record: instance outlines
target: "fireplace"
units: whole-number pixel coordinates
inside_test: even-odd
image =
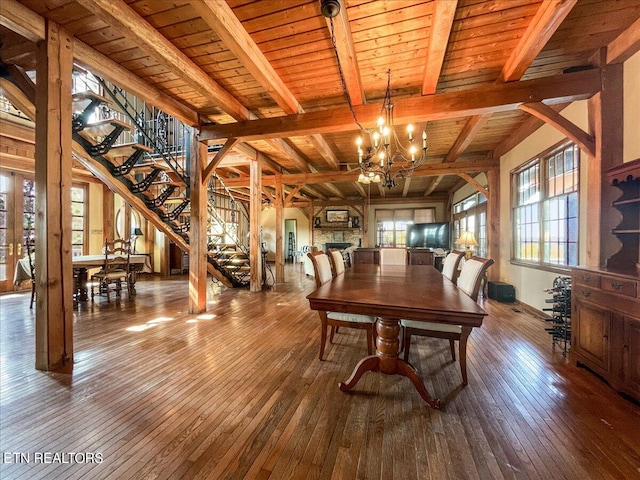
[[[326,251],[332,248],[343,250],[351,246],[352,245],[351,243],[343,242],[342,243],[338,242],[328,242],[324,244],[324,250]]]

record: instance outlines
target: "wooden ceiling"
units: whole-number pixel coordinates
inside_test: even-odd
[[[126,79],[111,71],[112,80],[126,88],[136,76],[155,90],[197,113],[210,144],[223,144],[232,136],[239,140],[216,169],[236,189],[248,184],[248,157],[261,158],[267,186],[277,170],[290,188],[305,182],[298,195],[323,200],[371,197],[400,198],[444,198],[467,181],[457,174],[474,174],[498,166],[497,157],[516,140],[542,123],[518,107],[524,103],[547,104],[559,111],[569,101],[590,97],[599,87],[600,69],[583,70],[599,61],[601,49],[640,26],[640,2],[636,0],[341,0],[340,14],[333,21],[337,47],[346,83],[358,120],[368,128],[378,115],[387,82],[387,71],[391,69],[391,86],[397,126],[416,121],[428,131],[428,165],[390,190],[355,183],[357,163],[355,139],[359,133],[343,91],[328,21],[321,13],[318,0],[3,0],[3,10],[22,6],[57,23],[79,40],[80,57],[101,53],[126,70]],[[11,22],[2,22],[2,61],[33,69],[33,44],[10,30]],[[194,115],[181,117],[192,124]]]

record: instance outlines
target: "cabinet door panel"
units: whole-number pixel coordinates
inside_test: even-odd
[[[622,381],[624,390],[636,398],[640,398],[640,319],[628,316],[624,316],[624,323],[623,360],[623,377]]]
[[[611,312],[588,304],[577,304],[577,327],[575,347],[577,353],[583,357],[585,365],[602,375],[606,377],[610,370],[610,345],[609,338],[611,327]]]

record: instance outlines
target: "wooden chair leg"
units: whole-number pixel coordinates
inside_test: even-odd
[[[452,355],[452,360],[454,361],[456,360],[455,347],[455,342],[453,339],[449,339],[451,355]]]
[[[469,336],[471,332],[471,327],[462,327],[461,336],[459,342],[459,355],[460,367],[463,381],[463,385],[467,385],[468,381],[467,374],[466,359],[467,341]]]
[[[321,324],[320,345],[319,360],[323,360],[324,351],[325,347],[327,332],[327,325],[326,318],[321,314],[323,313],[319,312],[320,314]]]
[[[30,301],[30,310],[31,308],[32,310],[35,297],[35,282],[34,284],[32,280],[31,300]]]
[[[338,327],[332,326],[331,325],[329,341],[331,343],[333,343],[334,337],[335,332],[336,332]]]

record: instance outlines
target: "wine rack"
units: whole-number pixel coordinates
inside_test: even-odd
[[[551,313],[550,318],[545,320],[551,324],[544,329],[551,335],[553,348],[558,347],[562,350],[563,356],[566,357],[571,341],[571,277],[560,276],[553,280],[553,287],[544,291],[552,296],[546,300],[544,302],[553,305],[549,308],[542,309]]]

